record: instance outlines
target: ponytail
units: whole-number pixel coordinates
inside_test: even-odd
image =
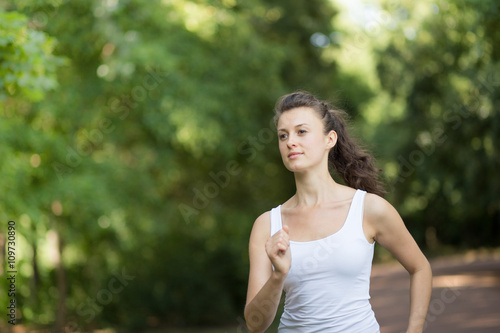
[[[356,189],[360,189],[382,196],[386,193],[379,175],[380,170],[374,167],[374,157],[360,146],[356,139],[353,138],[349,135],[347,122],[348,116],[346,112],[337,108],[332,107],[326,103],[319,100],[309,93],[300,91],[281,97],[278,101],[275,108],[275,115],[274,120],[276,125],[282,113],[295,108],[302,107],[308,107],[314,110],[318,113],[324,124],[325,130],[325,134],[333,130],[337,133],[337,140],[336,144],[330,151],[328,157],[329,164],[344,181],[346,185]]]

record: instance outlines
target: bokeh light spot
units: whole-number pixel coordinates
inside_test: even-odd
[[[109,66],[104,64],[101,64],[97,69],[97,74],[99,77],[103,77],[107,75],[109,72]]]
[[[33,154],[30,159],[30,164],[35,168],[37,168],[41,163],[41,159],[39,154]]]
[[[52,202],[51,208],[54,215],[59,216],[62,214],[63,210],[63,208],[61,202],[57,200],[56,200]]]
[[[323,48],[327,47],[330,43],[330,39],[325,35],[321,33],[317,32],[318,33],[315,33],[311,36],[310,41],[314,46]]]

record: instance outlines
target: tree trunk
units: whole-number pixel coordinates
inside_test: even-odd
[[[40,278],[38,266],[37,261],[37,244],[36,237],[35,235],[32,245],[33,256],[32,258],[33,276],[31,280],[31,301],[30,303],[34,305],[35,309],[38,309],[40,305],[38,299],[39,301],[38,292],[38,287],[40,282]]]
[[[63,257],[64,243],[61,234],[56,232],[57,238],[58,253],[57,264],[57,286],[59,298],[56,317],[56,321],[54,329],[54,333],[63,333],[65,324],[66,314],[66,276],[62,259]]]

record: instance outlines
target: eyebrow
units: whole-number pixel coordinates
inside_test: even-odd
[[[303,126],[308,126],[308,124],[306,123],[302,123],[297,125],[296,124],[295,128]],[[279,128],[281,129],[278,129],[278,131],[285,131],[287,130],[283,128]]]

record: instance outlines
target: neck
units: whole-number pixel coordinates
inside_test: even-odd
[[[296,193],[294,197],[295,205],[298,206],[310,207],[319,205],[327,201],[331,201],[335,194],[339,189],[341,185],[337,184],[330,175],[326,167],[323,172],[315,172],[311,171],[302,173],[295,173]]]

